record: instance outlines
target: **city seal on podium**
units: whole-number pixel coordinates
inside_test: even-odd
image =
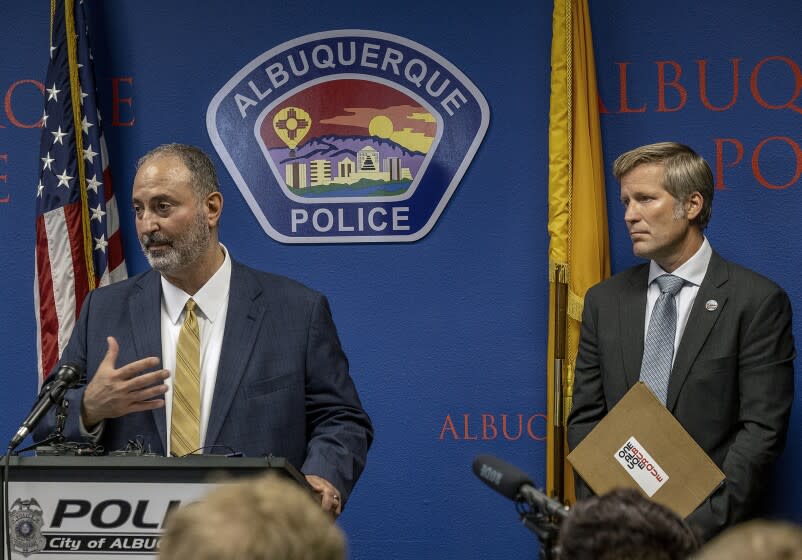
[[[207,108],[206,123],[212,143],[257,220],[269,237],[284,243],[330,243],[409,242],[419,240],[433,228],[476,153],[489,124],[489,107],[483,95],[459,69],[437,53],[409,39],[383,32],[362,30],[334,30],[295,38],[265,52],[240,69],[216,94]]]
[[[43,510],[35,499],[23,500],[17,498],[9,510],[8,515],[10,531],[10,537],[12,550],[21,554],[26,557],[44,549],[47,539],[40,533],[43,525]]]

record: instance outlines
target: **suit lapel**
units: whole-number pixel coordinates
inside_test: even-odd
[[[229,300],[222,346],[210,416],[204,445],[214,445],[245,373],[248,361],[255,346],[258,329],[265,311],[263,307],[261,286],[253,279],[249,269],[233,261],[229,295]]]
[[[162,358],[161,335],[161,290],[160,275],[154,271],[150,271],[142,276],[137,283],[137,287],[128,303],[130,322],[131,320],[130,330],[133,334],[134,343],[137,359],[152,356]],[[151,411],[164,449],[166,449],[166,416],[164,407]]]
[[[639,380],[644,344],[644,330],[647,288],[649,265],[644,265],[635,270],[629,279],[630,288],[619,295],[621,318],[620,316],[621,335],[624,369],[628,387],[632,386]]]
[[[713,252],[709,263],[707,272],[694,301],[689,318],[681,338],[671,375],[669,381],[666,405],[669,411],[673,411],[680,392],[689,372],[709,334],[719,317],[728,299],[728,294],[725,285],[728,280],[728,272],[726,263],[717,253]],[[706,310],[706,303],[711,300],[716,302],[717,306],[714,310]]]

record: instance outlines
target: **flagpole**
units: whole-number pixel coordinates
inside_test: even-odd
[[[556,265],[555,272],[554,309],[555,308],[553,350],[554,359],[553,372],[553,407],[552,416],[554,444],[550,447],[553,455],[551,464],[554,465],[553,496],[563,503],[565,498],[564,477],[564,444],[565,438],[564,429],[564,406],[563,389],[564,365],[566,357],[566,334],[568,287],[566,280],[566,274],[565,265]]]

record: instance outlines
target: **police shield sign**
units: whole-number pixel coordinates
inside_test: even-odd
[[[391,34],[362,30],[337,30],[304,36],[275,47],[242,68],[214,97],[207,110],[207,129],[215,148],[266,234],[283,243],[409,242],[420,239],[431,230],[460,181],[484,137],[489,121],[488,103],[469,79],[449,61],[416,42]]]

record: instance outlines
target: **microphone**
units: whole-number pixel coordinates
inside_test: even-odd
[[[514,501],[524,501],[543,513],[558,517],[561,522],[568,514],[568,508],[560,502],[549,497],[534,487],[530,477],[518,468],[490,455],[480,455],[473,462],[473,472],[486,484],[504,496]]]
[[[61,401],[66,391],[78,383],[83,373],[81,366],[70,363],[63,363],[53,376],[53,380],[44,387],[31,411],[12,439],[9,445],[9,453],[16,448],[42,419],[52,406]]]

